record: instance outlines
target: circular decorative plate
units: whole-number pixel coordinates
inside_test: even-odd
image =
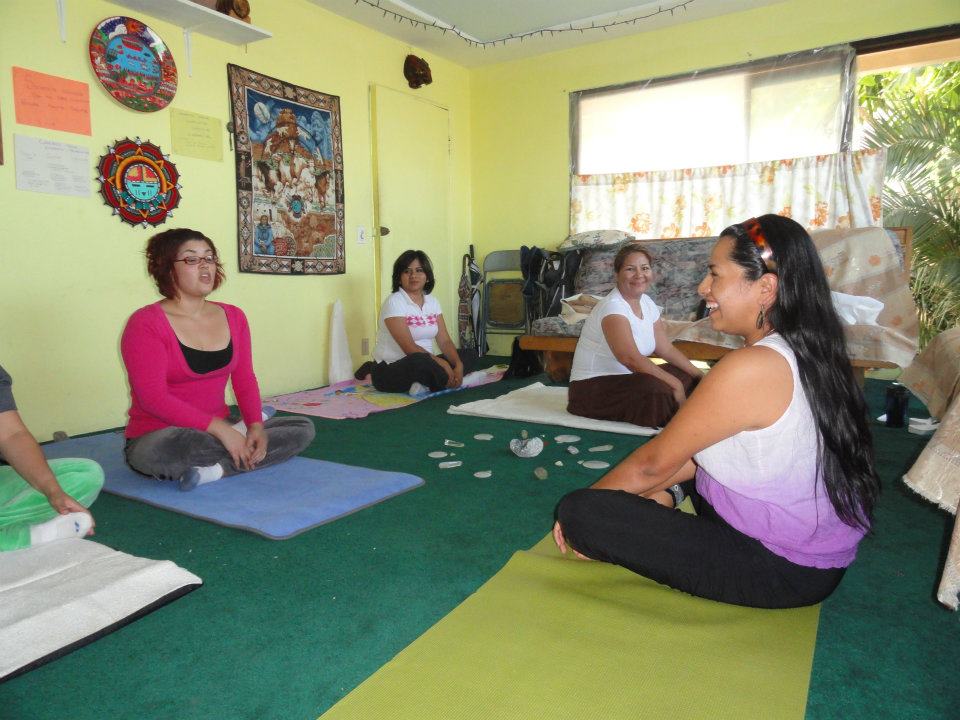
[[[152,112],[164,108],[172,101],[177,89],[177,70],[172,54],[160,37],[141,21],[126,16],[114,16],[102,20],[93,31],[89,43],[89,55],[95,73],[102,84],[111,95],[125,106],[141,112]]]
[[[102,197],[107,205],[113,208],[113,213],[131,225],[154,226],[163,223],[180,202],[179,174],[175,166],[157,145],[137,139],[125,138],[116,142],[100,160],[97,166]]]

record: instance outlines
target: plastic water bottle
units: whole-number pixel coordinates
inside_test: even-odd
[[[886,419],[885,423],[887,427],[891,427],[900,428],[904,427],[907,408],[909,397],[909,392],[906,387],[897,383],[895,383],[886,389]]]

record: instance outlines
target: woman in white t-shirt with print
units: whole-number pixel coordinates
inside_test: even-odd
[[[392,281],[393,292],[385,301],[380,312],[377,338],[372,361],[363,364],[355,373],[358,380],[370,373],[375,389],[386,392],[407,392],[414,393],[461,387],[466,372],[475,364],[476,356],[472,351],[458,351],[447,331],[439,302],[431,295],[435,282],[432,266],[428,256],[422,250],[407,250],[398,257],[393,266]],[[434,356],[434,340],[442,353]]]
[[[614,260],[616,287],[595,306],[583,327],[574,356],[568,393],[568,411],[573,414],[598,419],[623,421],[642,426],[655,427],[665,426],[703,375],[666,337],[659,309],[645,293],[653,279],[652,260],[648,251],[639,244],[627,244],[620,249]],[[654,354],[668,362],[663,365],[656,365],[647,357]]]

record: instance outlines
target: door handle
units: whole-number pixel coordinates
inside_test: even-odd
[[[379,229],[379,233],[381,237],[386,236],[390,234],[390,230],[389,228],[384,226],[380,226]]]

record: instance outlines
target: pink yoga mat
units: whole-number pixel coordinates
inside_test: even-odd
[[[367,381],[348,380],[330,386],[263,399],[264,404],[274,406],[277,410],[332,419],[352,419],[363,418],[370,414],[407,406],[424,399],[447,393],[458,392],[460,390],[446,390],[414,397],[403,393],[387,393],[378,391]],[[505,370],[504,366],[495,366],[483,371],[484,375],[482,381],[472,386],[488,384],[501,379]]]

